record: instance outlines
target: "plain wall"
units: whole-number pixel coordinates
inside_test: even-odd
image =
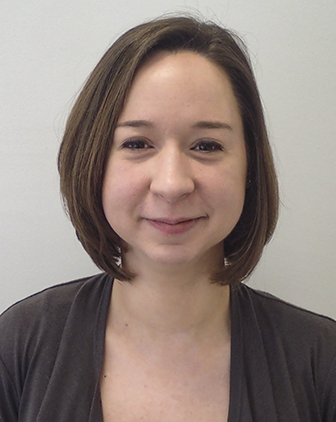
[[[76,95],[91,70],[109,45],[125,30],[139,23],[167,12],[199,11],[205,17],[220,22],[239,33],[245,40],[249,48],[263,100],[280,181],[282,206],[279,224],[274,238],[249,283],[301,306],[336,318],[336,241],[336,51],[336,2],[323,0],[208,0],[188,1],[162,0],[156,1],[116,0],[2,0],[0,18],[0,87],[1,91],[0,128],[0,311],[16,301],[45,287],[98,272],[76,239],[73,229],[63,212],[59,194],[56,157],[66,118]]]

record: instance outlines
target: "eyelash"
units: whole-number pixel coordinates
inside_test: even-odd
[[[191,150],[209,153],[217,151],[223,151],[223,147],[220,143],[213,140],[199,140],[196,145],[191,148]],[[136,138],[131,138],[124,142],[121,147],[124,149],[128,149],[132,150],[137,151],[153,148],[146,139]]]
[[[192,148],[194,150],[209,153],[217,151],[223,151],[223,148],[221,144],[220,143],[213,140],[202,140],[198,142],[197,145]],[[210,149],[203,149],[199,147],[203,147],[205,146]]]
[[[136,150],[147,149],[152,148],[146,139],[136,138],[133,138],[129,139],[122,144],[122,148],[125,149]],[[142,146],[139,145],[141,144]]]

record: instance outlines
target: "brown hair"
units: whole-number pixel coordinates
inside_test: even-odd
[[[251,273],[259,260],[264,246],[270,239],[274,231],[278,215],[278,186],[264,119],[262,106],[254,76],[245,47],[241,40],[229,31],[211,22],[203,22],[192,17],[171,17],[158,19],[135,27],[123,34],[107,51],[89,77],[76,102],[68,119],[58,159],[61,187],[64,203],[81,243],[98,267],[121,280],[132,280],[132,274],[121,265],[121,256],[126,247],[123,241],[112,229],[106,219],[102,205],[102,186],[107,160],[109,156],[115,128],[136,71],[150,54],[160,50],[172,51],[189,50],[201,55],[221,67],[229,77],[239,106],[243,123],[248,163],[248,177],[244,207],[239,221],[228,237],[224,240],[225,262],[221,271],[213,276],[213,280],[221,284],[240,282]]]

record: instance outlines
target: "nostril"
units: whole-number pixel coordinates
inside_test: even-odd
[[[150,188],[153,193],[168,200],[169,201],[178,199],[186,196],[193,192],[195,188],[195,184],[193,179],[190,175],[184,174],[183,175],[175,173],[165,173],[161,172],[161,174],[157,174],[153,179]]]

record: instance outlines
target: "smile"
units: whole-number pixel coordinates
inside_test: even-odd
[[[200,220],[203,217],[197,217],[199,218],[183,219],[174,220],[168,219],[144,219],[153,227],[163,233],[169,235],[178,234],[182,234],[187,232],[193,228]]]

